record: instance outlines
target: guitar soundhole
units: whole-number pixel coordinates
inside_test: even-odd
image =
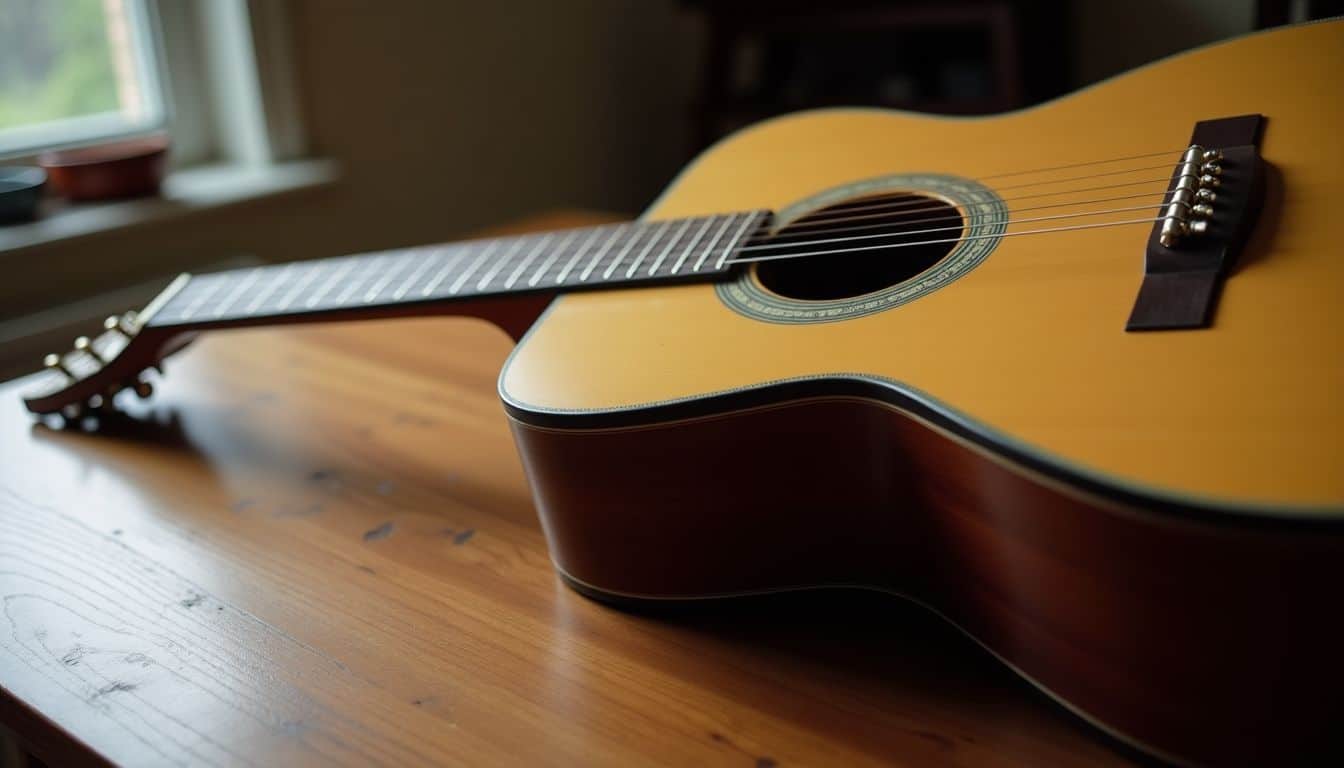
[[[856,198],[812,212],[793,221],[763,244],[778,246],[746,252],[744,256],[789,256],[785,258],[756,262],[755,277],[765,289],[777,295],[797,300],[826,301],[862,296],[909,280],[931,269],[954,249],[966,225],[958,209],[942,200],[924,195],[901,192]]]

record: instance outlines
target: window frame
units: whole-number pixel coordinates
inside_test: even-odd
[[[153,119],[132,127],[108,114],[67,119],[89,123],[87,128],[79,133],[66,132],[42,142],[31,142],[0,152],[0,162],[8,164],[35,164],[44,151],[105,143],[163,132],[170,138],[169,164],[172,170],[224,164],[257,169],[306,156],[306,144],[293,71],[287,3],[274,0],[126,0],[148,45],[136,47],[146,81],[157,95]],[[48,132],[54,121],[33,126],[33,133]]]
[[[122,0],[126,9],[132,37],[137,43],[131,47],[135,61],[135,73],[146,96],[146,119],[132,123],[115,111],[74,116],[5,129],[3,142],[0,146],[0,159],[31,158],[49,150],[100,143],[158,132],[170,121],[170,105],[165,93],[164,80],[163,48],[154,10],[149,5],[157,0]]]

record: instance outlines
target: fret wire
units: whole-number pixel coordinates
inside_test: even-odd
[[[653,247],[661,235],[670,227],[672,220],[664,220],[658,226],[652,238],[641,251],[626,273],[626,278],[631,278],[645,258],[651,251]]]
[[[649,268],[647,274],[651,276],[655,273],[685,231],[693,220],[688,218],[684,220],[681,226],[656,259]]]
[[[295,284],[285,296],[277,308],[278,311],[285,311],[293,301],[317,276],[321,270],[320,264],[310,264],[302,279]]]
[[[186,306],[180,314],[182,320],[190,319],[206,300],[214,295],[227,281],[221,277],[206,281],[209,290],[198,291],[198,295]]]
[[[275,278],[277,284],[260,308],[262,314],[278,311],[280,303],[289,290],[294,286],[296,282],[302,280],[307,274],[305,262],[294,262],[288,278],[278,273]]]
[[[449,294],[457,294],[461,287],[475,270],[498,248],[500,240],[492,240],[481,250],[477,257],[465,272],[456,279],[449,289]]]
[[[714,236],[706,246],[695,263],[692,268],[692,272],[699,272],[707,258],[713,251],[715,246],[722,237],[738,214],[733,214],[726,217],[722,225],[717,231]]]
[[[399,301],[416,291],[429,298],[449,277],[454,277],[448,293],[462,293],[473,275],[480,274],[469,293],[486,293],[502,274],[510,275],[495,291],[510,290],[535,267],[527,281],[530,287],[551,280],[558,284],[587,282],[601,267],[600,280],[609,281],[624,264],[624,279],[633,279],[642,267],[648,276],[655,276],[671,260],[669,275],[679,274],[696,254],[691,271],[700,272],[720,248],[715,269],[723,269],[740,241],[761,221],[761,211],[645,222],[631,222],[448,245],[251,268],[246,274],[225,277],[225,273],[198,276],[173,303],[176,309],[163,314],[184,322],[207,312],[215,318],[290,311],[300,300],[307,309],[342,306],[358,295],[366,305],[379,300]],[[419,290],[415,286],[434,269],[436,274]],[[459,275],[453,275],[469,258],[471,263]],[[690,234],[686,247],[677,245]],[[397,286],[390,296],[385,296],[391,286]]]
[[[602,233],[623,225],[604,225],[593,228],[583,228],[579,231],[589,233],[576,251],[566,251],[563,247],[557,246],[559,252],[549,268],[542,273],[540,282],[544,282],[554,279],[556,274],[565,274],[574,267],[582,256]]]
[[[682,266],[685,262],[713,221],[715,217],[711,216],[706,218],[705,222],[700,228],[688,246],[684,249],[671,270],[671,274],[677,274]]]
[[[334,301],[335,306],[345,306],[357,293],[359,287],[370,277],[375,277],[380,266],[390,258],[387,252],[370,255],[363,269],[359,271],[354,280],[346,284]]]
[[[504,285],[505,290],[511,289],[518,278],[526,269],[540,252],[544,249],[547,243],[554,238],[554,233],[548,233],[540,238],[536,245],[532,248],[524,259],[511,273]]]
[[[586,267],[580,274],[579,281],[585,282],[600,261],[610,250],[621,235],[625,233],[627,225],[621,224],[615,226],[611,237],[607,239]]]
[[[465,257],[469,250],[465,245],[448,245],[441,249],[452,254],[431,280],[421,291],[421,297],[429,297],[434,291],[447,277],[453,267]]]
[[[305,300],[305,307],[311,309],[317,306],[321,299],[338,283],[354,270],[359,261],[358,257],[347,257],[341,269],[334,271],[330,277],[322,284],[317,293]]]
[[[391,264],[381,277],[377,280],[363,298],[363,303],[369,304],[374,302],[381,291],[389,285],[395,277],[399,275],[402,269],[412,261],[411,256],[404,251],[399,251],[390,256],[388,260]]]
[[[627,240],[623,248],[619,251],[615,260],[603,271],[602,280],[609,280],[613,272],[638,242],[643,235],[654,228],[651,226],[640,226],[634,230],[633,236]]]
[[[227,295],[225,302],[216,308],[213,313],[213,317],[218,318],[222,317],[238,298],[254,283],[259,279],[264,270],[261,266],[251,269],[246,277],[235,286],[234,290]]]
[[[593,228],[578,228],[545,234],[514,269],[501,288],[509,290],[543,252],[547,243],[557,234],[563,233],[564,237],[551,249],[528,281],[528,285],[535,285],[552,280],[557,280],[556,275],[561,274],[568,275],[599,236],[613,228],[618,230],[603,244],[602,248],[614,248],[624,242],[626,248],[636,245],[652,225],[629,231],[630,222],[611,225],[603,225]],[[568,251],[566,247],[586,234],[576,251]],[[513,260],[511,255],[498,268],[505,271]],[[674,224],[681,220],[673,219],[659,224]],[[621,236],[629,234],[630,239],[626,242]]]
[[[488,284],[503,268],[511,262],[527,241],[527,237],[515,237],[511,246],[491,267],[476,285],[476,292],[484,292]]]
[[[716,264],[715,269],[722,270],[725,266],[733,251],[734,246],[739,242],[746,232],[750,231],[754,223],[759,228],[761,216],[759,212],[751,212],[747,216],[742,225],[724,248],[723,252]]]
[[[562,239],[561,243],[550,253],[541,265],[538,270],[528,281],[528,286],[535,286],[547,271],[551,263],[555,261],[562,249],[571,241],[575,238],[580,230],[575,229],[570,231],[566,237]]]
[[[589,235],[580,246],[579,248],[568,261],[555,279],[556,284],[562,284],[574,265],[595,240],[601,231],[601,227],[594,227]]]
[[[248,304],[245,310],[246,314],[254,314],[263,301],[278,289],[283,281],[284,276],[294,268],[294,263],[290,262],[285,265],[275,276],[265,289],[254,297],[252,301]]]
[[[412,273],[393,294],[391,298],[395,301],[401,300],[409,290],[433,265],[433,261],[432,256],[435,250],[431,249],[413,249],[418,252],[423,251],[423,255],[419,258],[419,263],[416,269]]]

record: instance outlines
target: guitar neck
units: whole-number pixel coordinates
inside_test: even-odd
[[[649,222],[640,221],[508,237],[476,240],[181,277],[146,310],[144,321],[150,327],[204,328],[279,322],[329,315],[385,315],[391,310],[412,315],[421,306],[428,312],[441,303],[519,294],[605,288],[636,284],[715,279],[733,269],[733,256],[770,218],[768,210]]]

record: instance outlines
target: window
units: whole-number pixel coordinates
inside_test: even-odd
[[[42,150],[165,130],[173,143],[169,159],[174,168],[225,164],[256,169],[304,156],[303,135],[291,69],[285,4],[271,0],[0,0],[0,158],[30,161]]]
[[[0,155],[28,154],[45,148],[87,142],[157,129],[165,124],[166,105],[161,85],[159,55],[149,10],[144,0],[0,0]]]

